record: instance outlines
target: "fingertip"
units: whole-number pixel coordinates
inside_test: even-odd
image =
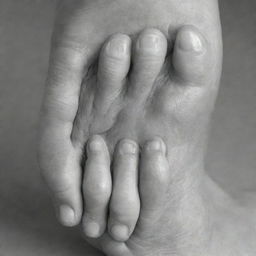
[[[78,224],[77,221],[76,214],[75,216],[75,211],[68,205],[62,204],[64,205],[59,206],[59,210],[58,215],[60,223],[64,226],[68,227],[72,227]]]
[[[124,242],[128,240],[130,236],[130,232],[128,227],[125,225],[120,224],[116,224],[114,225],[110,228],[111,237],[112,236],[116,241],[120,242]]]
[[[193,26],[183,26],[178,32],[176,38],[173,55],[173,65],[175,72],[176,76],[182,81],[187,83],[196,85],[201,84],[201,80],[205,77],[205,72],[208,67],[207,63],[210,63],[210,55],[205,53],[208,52],[207,43],[205,38],[198,29]]]
[[[146,142],[143,148],[144,149],[143,152],[149,154],[154,154],[156,152],[160,152],[164,155],[166,154],[166,150],[167,150],[166,146],[162,138],[157,136],[153,139]]]

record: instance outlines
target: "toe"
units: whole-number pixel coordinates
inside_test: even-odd
[[[107,209],[112,187],[111,180],[110,166],[110,162],[109,153],[106,145],[102,137],[98,136],[94,136],[88,141],[87,150],[87,160],[85,170],[83,186],[84,202],[85,204],[84,209],[83,224],[83,228],[85,235],[92,238],[96,238],[100,236],[104,233],[106,227]]]
[[[126,241],[134,230],[139,215],[140,203],[138,189],[138,145],[134,141],[126,140],[122,140],[117,146],[115,153],[114,166],[113,190],[110,205],[110,213],[109,217],[108,226],[109,234],[117,241]]]
[[[155,29],[146,29],[139,35],[136,44],[133,57],[133,66],[131,74],[131,86],[129,89],[130,94],[138,99],[145,100],[151,92],[152,88],[165,60],[166,55],[167,51],[167,39],[159,30]]]
[[[96,96],[95,102],[95,106],[99,111],[104,113],[109,107],[114,99],[120,94],[123,88],[124,82],[130,67],[131,49],[131,39],[127,35],[121,34],[116,34],[109,39],[104,46],[100,54],[99,62],[98,67],[98,92]]]
[[[169,165],[166,156],[166,148],[164,142],[160,138],[156,138],[151,141],[149,141],[145,144],[142,150],[141,162],[140,171],[140,196],[141,200],[140,223],[144,220],[147,224],[155,222],[160,217],[164,207],[164,202],[170,179]]]
[[[200,85],[200,83],[206,72],[209,67],[207,64],[211,61],[206,57],[207,48],[207,44],[205,39],[202,34],[198,30],[198,29],[192,26],[184,26],[178,31],[175,43],[173,55],[173,65],[175,73],[179,79],[185,82],[196,85]]]

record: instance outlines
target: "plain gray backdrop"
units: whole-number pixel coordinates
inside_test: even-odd
[[[46,190],[41,181],[36,160],[36,135],[40,105],[43,93],[48,61],[50,36],[53,22],[55,0],[0,0],[0,256],[59,256],[74,256],[91,255],[90,251],[85,254],[85,244],[77,230],[62,228],[56,221],[51,203]],[[256,190],[256,0],[222,0],[220,4],[223,28],[224,46],[224,66],[220,92],[213,118],[212,130],[207,157],[207,169],[212,177],[223,187],[232,193],[236,193],[242,190]]]

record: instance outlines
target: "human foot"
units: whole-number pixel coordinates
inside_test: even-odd
[[[71,137],[73,124],[77,111],[81,84],[84,76],[89,77],[93,72],[88,73],[88,69],[92,65],[100,47],[107,37],[117,32],[127,33],[134,36],[145,27],[153,27],[160,28],[167,37],[169,27],[171,23],[171,41],[178,28],[186,24],[192,24],[200,29],[210,44],[213,59],[212,63],[217,63],[213,69],[220,69],[220,50],[221,45],[219,16],[217,0],[187,0],[182,2],[175,0],[131,0],[127,1],[119,0],[79,0],[75,1],[61,0],[58,6],[57,16],[52,46],[52,51],[45,97],[42,111],[39,153],[39,161],[46,181],[53,193],[59,218],[64,225],[71,226],[76,225],[80,220],[82,212],[82,197],[80,192],[81,180],[81,169],[78,163],[83,151],[74,147]],[[88,130],[88,122],[83,129]]]

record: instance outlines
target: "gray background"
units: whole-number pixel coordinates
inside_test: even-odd
[[[0,256],[27,256],[32,255],[63,256],[70,255],[74,256],[91,255],[85,252],[85,244],[76,230],[62,228],[56,221],[48,195],[40,179],[35,153],[36,133],[39,108],[42,96],[44,81],[46,73],[49,48],[49,41],[53,20],[54,1],[46,0],[0,0]],[[254,190],[256,186],[256,74],[256,0],[222,0],[220,4],[223,28],[224,42],[224,65],[221,89],[213,119],[213,124],[207,159],[207,168],[211,175],[226,189],[233,193],[243,190]]]

